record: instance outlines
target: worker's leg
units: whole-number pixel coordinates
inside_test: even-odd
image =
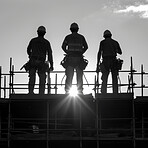
[[[77,85],[77,89],[79,94],[83,94],[83,70],[81,70],[78,66],[76,69]]]
[[[46,73],[43,71],[38,70],[39,80],[39,94],[44,94],[45,93],[45,89],[46,77]]]
[[[117,79],[118,74],[118,70],[112,70],[112,79],[113,89],[113,93],[118,93],[118,77]]]
[[[108,70],[104,70],[102,73],[102,77],[101,78],[102,80],[101,93],[107,93],[107,85],[109,72]]]
[[[34,92],[33,93],[35,84],[36,76],[36,70],[37,69],[33,68],[29,70],[29,81],[28,88],[29,94],[33,94]]]
[[[68,66],[66,69],[65,74],[66,74],[65,87],[65,92],[68,93],[69,93],[69,91],[72,85],[72,83],[74,72],[74,68],[72,66]]]

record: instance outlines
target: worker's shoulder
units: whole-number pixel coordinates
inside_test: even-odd
[[[118,41],[114,39],[111,38],[112,41],[118,43]]]
[[[72,34],[68,34],[68,36],[67,34],[65,38],[68,38],[72,36]]]
[[[48,39],[44,38],[43,39],[44,41],[48,43],[50,43]]]
[[[74,38],[81,39],[85,39],[85,38],[82,34],[76,33],[71,33],[73,34],[68,34],[65,38],[65,40],[70,40]]]
[[[35,37],[30,40],[31,41],[33,41],[37,39],[37,37]]]
[[[107,38],[105,39],[104,39],[100,42],[111,42],[118,43],[118,41],[112,38]]]
[[[50,44],[49,40],[45,39],[47,38],[41,37],[36,37],[32,39],[33,41],[40,42],[48,44]]]
[[[83,35],[79,33],[77,33],[77,35],[83,38],[84,38],[84,35]]]

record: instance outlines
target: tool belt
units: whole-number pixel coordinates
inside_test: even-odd
[[[35,68],[41,68],[44,64],[45,62],[39,59],[33,58],[32,57],[29,61],[30,65],[30,67]]]
[[[101,64],[99,64],[97,69],[102,72],[104,72],[104,71],[112,69],[113,70],[118,70],[118,71],[122,69],[123,62],[124,61],[119,58],[117,60],[116,56],[115,58],[109,58],[102,60],[104,61],[99,63]]]
[[[20,70],[22,70],[24,68],[26,72],[27,72],[32,69],[34,68],[38,70],[39,69],[43,72],[50,72],[49,64],[47,62],[39,60],[34,59],[30,59],[29,61],[22,66]]]
[[[61,62],[61,64],[65,69],[69,66],[74,67],[74,68],[78,67],[82,70],[84,70],[88,64],[88,60],[83,58],[83,56],[80,57],[72,56],[65,55],[65,56]]]

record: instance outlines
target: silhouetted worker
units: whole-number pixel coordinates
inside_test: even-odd
[[[27,52],[29,56],[29,90],[29,94],[33,94],[35,84],[36,76],[36,72],[38,73],[39,79],[39,94],[44,94],[45,88],[46,78],[46,74],[48,67],[52,72],[53,68],[53,60],[52,51],[50,43],[47,39],[44,38],[44,36],[46,32],[46,28],[43,26],[39,26],[37,30],[38,37],[32,38],[27,48]],[[48,63],[50,63],[50,68],[47,66],[49,66]],[[46,59],[46,57],[47,58],[47,62]],[[48,56],[48,59],[47,57]]]
[[[66,36],[63,42],[62,47],[63,50],[66,54],[66,65],[68,65],[64,68],[66,68],[65,74],[66,73],[65,90],[66,93],[69,93],[70,89],[72,86],[72,81],[74,73],[74,70],[76,70],[77,84],[77,89],[79,94],[82,94],[83,92],[83,71],[85,68],[85,62],[83,58],[83,55],[88,48],[87,42],[86,41],[83,35],[79,34],[78,33],[79,28],[77,23],[72,23],[70,27],[70,29],[72,33]]]
[[[99,50],[97,60],[97,73],[99,70],[99,66],[101,62],[100,60],[102,55],[102,58],[103,60],[101,66],[102,78],[101,76],[102,82],[101,93],[107,93],[107,85],[108,77],[111,70],[112,75],[113,91],[113,93],[118,93],[118,80],[117,75],[118,77],[117,59],[116,58],[118,52],[118,54],[122,54],[122,52],[119,43],[111,38],[112,36],[111,32],[109,30],[105,30],[103,36],[105,39],[100,42]]]

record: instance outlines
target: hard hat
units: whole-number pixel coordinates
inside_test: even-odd
[[[111,32],[109,30],[105,30],[103,34],[103,37],[110,36],[112,36]]]
[[[70,27],[70,29],[79,29],[78,24],[76,23],[72,23]]]
[[[46,32],[46,28],[43,26],[39,26],[37,30],[37,32]]]

